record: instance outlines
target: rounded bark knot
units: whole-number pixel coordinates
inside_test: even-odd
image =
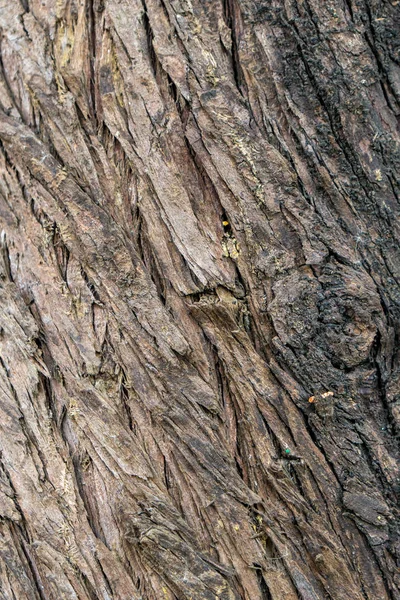
[[[368,274],[356,270],[352,267],[331,261],[322,268],[321,273],[317,278],[307,267],[302,271],[282,276],[273,286],[274,298],[267,307],[276,331],[283,344],[290,347],[297,357],[304,357],[311,376],[314,380],[319,380],[326,366],[326,371],[334,369],[344,370],[353,369],[368,359],[373,350],[382,316],[382,310],[378,291]]]

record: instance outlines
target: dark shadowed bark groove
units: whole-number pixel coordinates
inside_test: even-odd
[[[396,0],[0,0],[0,246],[0,600],[323,600],[400,599],[399,585],[398,440],[400,414],[399,325],[400,10]]]

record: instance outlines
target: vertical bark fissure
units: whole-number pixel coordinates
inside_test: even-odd
[[[396,22],[395,7],[366,1],[356,9],[350,0],[337,7],[318,2],[234,0],[63,0],[45,5],[39,0],[21,0],[0,13],[0,231],[0,449],[5,475],[0,481],[0,521],[15,538],[7,552],[0,543],[5,600],[37,594],[43,600],[126,598],[149,600],[323,600],[398,600],[398,515],[395,502],[400,480],[395,432],[399,425],[399,282],[397,165],[399,136],[396,118],[399,75],[392,32]]]

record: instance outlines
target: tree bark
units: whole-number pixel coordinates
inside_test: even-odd
[[[400,598],[398,427],[400,423],[399,321],[400,11],[396,0],[0,0],[1,55],[0,74],[0,216],[1,236],[0,341],[0,600],[387,600]]]

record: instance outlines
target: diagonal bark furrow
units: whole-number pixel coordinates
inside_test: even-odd
[[[31,0],[0,9],[1,48],[0,91],[0,222],[1,228],[0,309],[0,449],[6,477],[0,477],[0,513],[5,542],[0,544],[0,586],[6,598],[196,600],[399,599],[397,499],[400,480],[395,432],[399,422],[399,281],[397,168],[399,161],[397,46],[389,30],[396,30],[396,11],[392,3],[333,6],[318,2],[234,0],[120,0],[48,3]]]

